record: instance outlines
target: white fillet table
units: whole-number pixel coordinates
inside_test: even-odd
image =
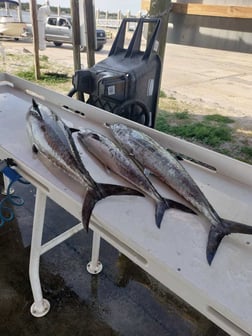
[[[221,328],[231,335],[252,335],[252,237],[248,235],[234,234],[224,238],[210,268],[206,260],[206,245],[210,224],[200,216],[183,213],[177,210],[166,211],[160,230],[156,227],[154,217],[154,205],[151,199],[133,196],[111,196],[97,203],[91,219],[90,228],[93,232],[93,246],[91,260],[87,267],[88,271],[99,274],[103,265],[99,262],[100,237],[104,239],[120,251]],[[36,187],[36,199],[34,213],[30,260],[30,280],[34,301],[31,307],[31,313],[35,316],[44,316],[49,310],[49,302],[43,297],[39,274],[40,256],[74,234],[83,229],[81,222],[43,245],[42,239],[46,198],[49,197],[81,221],[81,208],[85,191],[67,176],[53,167],[44,163],[33,154],[26,132],[26,122],[25,117],[33,98],[53,109],[69,126],[77,128],[91,128],[99,131],[106,135],[110,134],[104,123],[123,122],[146,132],[167,148],[192,158],[196,161],[183,160],[183,164],[200,187],[221,217],[251,225],[252,211],[252,166],[171,136],[164,134],[109,113],[10,75],[2,73],[0,77],[0,159],[11,158],[18,164],[17,171]],[[90,173],[97,182],[121,184],[128,185],[121,179],[109,173],[81,148],[76,140],[82,158]],[[183,201],[167,187],[151,177],[154,183],[163,196]],[[195,162],[202,162],[214,168],[210,169]]]

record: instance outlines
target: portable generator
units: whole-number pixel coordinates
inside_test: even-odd
[[[99,62],[90,68],[76,71],[73,77],[73,89],[69,92],[69,96],[73,96],[74,93],[78,93],[80,99],[84,101],[84,94],[88,94],[87,104],[93,105],[110,112],[145,125],[150,127],[154,127],[157,106],[161,72],[161,61],[158,52],[158,34],[161,20],[158,18],[128,18],[123,20],[117,34],[107,58]],[[128,40],[128,33],[131,27],[135,28],[132,38]]]

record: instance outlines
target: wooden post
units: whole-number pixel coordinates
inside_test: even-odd
[[[22,7],[21,0],[18,0],[19,5],[18,8],[18,18],[19,22],[23,22],[22,15]]]
[[[37,5],[36,0],[30,0],[30,10],[32,18],[33,35],[33,39],[34,59],[34,64],[35,78],[36,80],[40,79],[41,75],[40,71],[39,56],[39,41],[38,30],[37,11]]]
[[[161,59],[162,64],[163,64],[165,49],[167,39],[168,23],[169,16],[169,12],[171,8],[171,0],[151,0],[150,4],[149,15],[153,17],[161,17],[162,21],[159,34],[159,52],[158,52]]]
[[[72,23],[73,43],[73,55],[74,67],[74,71],[81,69],[80,49],[80,30],[79,11],[79,0],[71,0],[71,11]]]
[[[84,3],[84,10],[85,16],[84,16],[86,28],[86,36],[87,56],[87,62],[88,68],[92,67],[95,63],[95,41],[96,37],[95,24],[95,20],[94,11],[93,0],[85,0]]]
[[[152,17],[160,17],[162,21],[161,20],[161,25],[158,38],[159,44],[158,53],[161,60],[161,72],[160,76],[158,93],[157,104],[157,110],[158,112],[159,94],[162,77],[162,72],[164,57],[166,44],[167,36],[168,24],[169,14],[171,7],[171,0],[151,0],[150,4],[149,15]]]

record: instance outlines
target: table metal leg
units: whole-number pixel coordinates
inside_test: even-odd
[[[93,231],[93,235],[92,252],[91,260],[87,265],[87,271],[92,274],[97,274],[101,272],[103,267],[101,262],[98,260],[99,256],[100,244],[100,236],[97,232]]]
[[[7,195],[8,189],[8,187],[11,181],[10,180],[4,173],[3,175],[3,180],[4,184],[2,189],[1,192],[2,195]],[[12,194],[14,193],[14,189],[12,188],[10,188],[10,193]]]
[[[34,301],[30,309],[32,315],[36,317],[41,317],[47,314],[50,308],[50,304],[47,300],[43,298],[39,274],[39,267],[41,251],[42,238],[44,222],[45,211],[46,205],[46,194],[39,188],[37,188],[36,195],[33,224],[32,236],[30,257],[29,272],[31,287],[33,295]]]

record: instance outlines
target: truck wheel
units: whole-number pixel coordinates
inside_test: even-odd
[[[63,43],[59,42],[53,42],[56,47],[58,47],[62,46]]]

